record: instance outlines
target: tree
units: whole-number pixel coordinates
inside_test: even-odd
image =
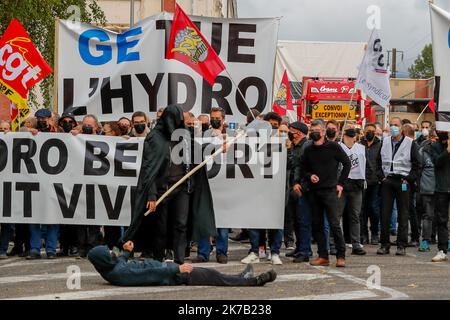
[[[430,78],[434,76],[433,60],[432,55],[432,45],[428,43],[423,49],[421,53],[415,61],[413,65],[408,68],[409,74],[411,78],[417,79],[421,79]]]
[[[79,21],[83,22],[104,25],[106,21],[105,15],[96,0],[0,0],[0,36],[4,32],[12,19],[15,18],[22,24],[29,34],[33,42],[49,65],[53,68],[54,62],[55,28],[55,19],[73,19],[75,11],[69,6],[78,6],[80,15]],[[51,107],[53,94],[53,83],[54,75],[52,74],[45,78],[38,84],[44,99],[44,106]],[[38,107],[35,91],[30,90],[28,101],[30,106]]]

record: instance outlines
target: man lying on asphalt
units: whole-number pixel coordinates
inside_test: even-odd
[[[244,271],[238,275],[229,275],[223,274],[213,269],[201,268],[194,267],[190,264],[163,263],[156,260],[148,259],[141,261],[128,261],[134,246],[133,241],[128,241],[123,246],[124,251],[122,255],[118,256],[106,246],[98,246],[90,250],[88,254],[88,258],[95,268],[105,280],[114,285],[123,286],[151,286],[174,285],[207,286],[262,286],[276,279],[276,273],[273,269],[257,276],[253,276],[253,270],[252,265],[248,265]]]

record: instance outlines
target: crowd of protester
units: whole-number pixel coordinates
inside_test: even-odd
[[[426,253],[431,250],[431,245],[437,244],[437,253],[432,262],[447,261],[448,239],[448,220],[450,196],[450,148],[448,133],[436,130],[430,121],[423,121],[419,124],[395,117],[390,119],[389,127],[383,129],[380,123],[367,123],[361,128],[351,121],[345,122],[314,120],[308,125],[298,121],[293,122],[273,112],[262,114],[254,108],[247,115],[247,126],[255,119],[267,121],[278,136],[286,138],[287,164],[284,230],[241,229],[231,241],[249,242],[249,254],[240,261],[245,264],[258,263],[262,259],[269,259],[273,265],[283,264],[280,254],[283,244],[286,250],[285,256],[291,258],[294,263],[308,262],[319,267],[330,265],[329,255],[336,256],[336,267],[344,267],[347,246],[353,255],[366,255],[368,245],[379,246],[378,255],[389,255],[391,245],[397,246],[395,255],[406,256],[406,247]],[[88,251],[101,242],[113,249],[123,234],[125,227],[80,225],[0,224],[0,260],[16,255],[29,259],[40,259],[43,247],[48,259],[67,256],[86,257]],[[130,119],[123,117],[115,121],[100,123],[95,115],[86,115],[79,122],[72,113],[56,114],[42,108],[24,121],[19,131],[36,135],[42,132],[119,136],[125,139],[132,137],[146,137],[164,112],[162,107],[153,121],[144,112],[135,112]],[[181,263],[188,258],[197,264],[209,261],[215,246],[215,260],[220,263],[228,263],[229,228],[218,228],[216,237],[201,239],[195,243],[189,240],[189,231],[183,233],[184,240],[165,239],[170,245],[159,244],[159,249],[166,247],[164,254],[155,254],[155,245],[149,242],[144,221],[134,240],[141,258],[169,259]],[[204,136],[219,136],[230,134],[223,108],[211,108],[210,114],[203,114],[197,117],[191,113],[185,115],[185,127],[201,129]],[[11,134],[11,123],[0,120],[0,133]],[[187,243],[184,253],[184,257],[180,257],[180,244]],[[159,232],[170,234],[168,225],[164,225]],[[317,244],[317,257],[313,258],[313,243]]]

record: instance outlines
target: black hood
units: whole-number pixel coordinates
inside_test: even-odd
[[[88,253],[88,257],[89,261],[93,264],[96,270],[100,273],[112,270],[115,266],[117,262],[113,260],[113,259],[110,253],[108,246],[98,246],[91,249]]]
[[[180,106],[176,105],[170,105],[165,108],[163,112],[154,129],[159,131],[169,140],[170,140],[173,132],[178,129],[185,127],[184,122],[183,110]]]

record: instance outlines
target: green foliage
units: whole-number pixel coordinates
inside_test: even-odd
[[[72,19],[75,11],[67,11],[72,4],[79,7],[81,22],[92,23],[103,25],[107,22],[104,14],[96,0],[0,0],[0,35],[4,32],[12,19],[15,18],[22,24],[29,34],[33,42],[49,65],[53,68],[54,62],[55,28],[55,19]],[[49,75],[38,84],[42,93],[44,100],[44,106],[51,109],[53,93],[53,74]],[[28,100],[29,105],[36,108],[40,107],[37,102],[35,94],[31,89]]]
[[[418,79],[424,79],[429,78],[434,76],[433,60],[432,55],[432,45],[428,43],[424,48],[421,53],[415,61],[413,65],[408,68],[409,73],[411,78]]]

